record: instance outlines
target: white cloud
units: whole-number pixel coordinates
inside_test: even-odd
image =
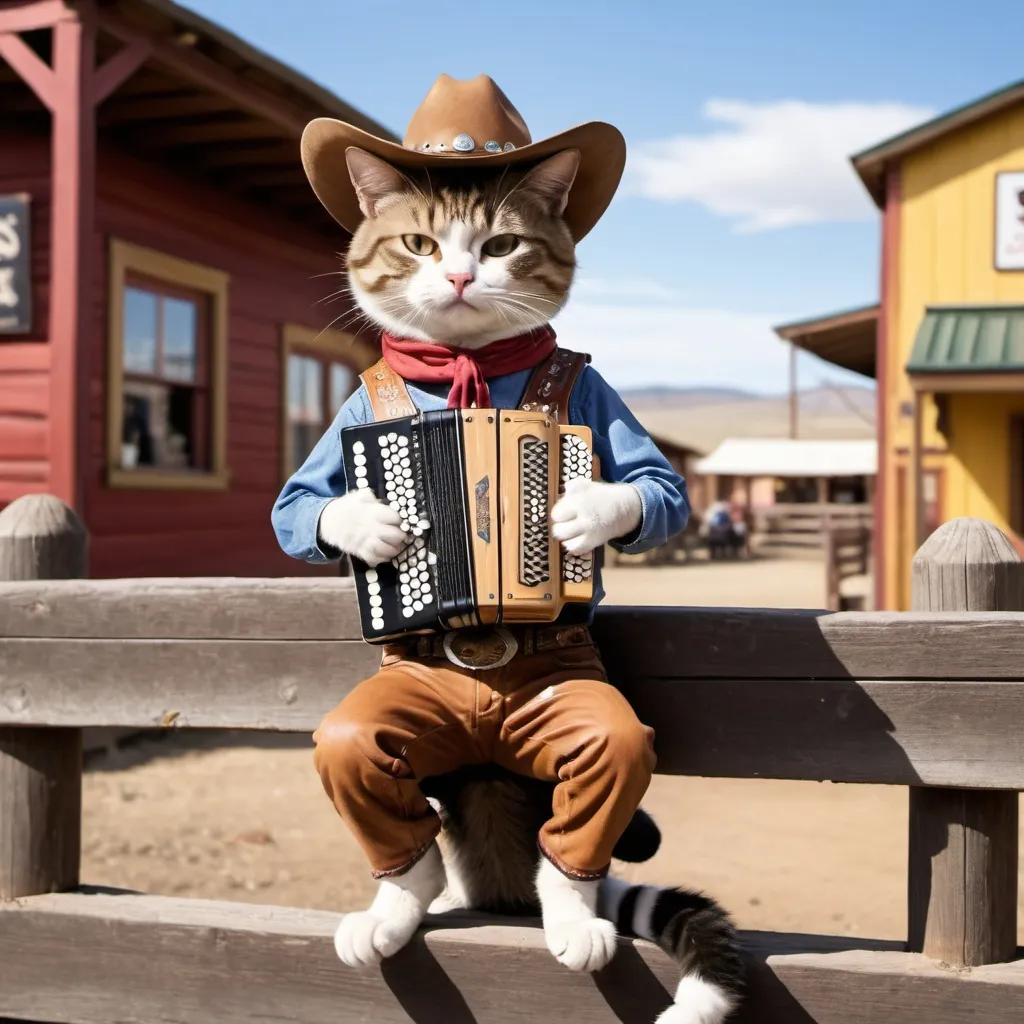
[[[684,296],[682,292],[653,281],[644,279],[630,279],[612,280],[600,278],[593,278],[581,275],[576,278],[572,290],[573,296],[592,296],[606,299],[610,298],[632,300],[642,300],[660,302],[678,302],[683,300]]]
[[[794,101],[761,104],[715,98],[704,105],[703,117],[724,127],[704,135],[682,135],[633,147],[627,187],[631,192],[665,202],[692,201],[734,221],[737,232],[750,232],[818,222],[866,220],[875,209],[849,162],[850,156],[933,116],[930,110],[898,103],[856,103],[822,104]]]
[[[784,321],[786,317],[680,305],[636,305],[572,301],[554,323],[560,342],[571,349],[591,353],[595,368],[616,388],[656,385],[679,386],[717,385],[766,392],[782,392],[787,385],[788,351],[771,329],[772,325]]]

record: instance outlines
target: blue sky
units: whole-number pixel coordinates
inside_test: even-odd
[[[401,135],[409,117],[438,74],[491,74],[522,112],[536,140],[589,118],[611,121],[624,132],[631,151],[623,186],[605,217],[579,248],[581,275],[572,299],[556,325],[565,344],[593,352],[598,366],[614,384],[736,385],[767,392],[785,389],[787,354],[770,325],[876,301],[878,284],[879,219],[845,157],[898,131],[1024,77],[1018,8],[1006,0],[970,4],[940,0],[748,0],[718,3],[527,0],[471,4],[327,0],[191,0],[188,5],[310,76]],[[809,357],[801,357],[801,385],[851,378]]]

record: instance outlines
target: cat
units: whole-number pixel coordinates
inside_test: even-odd
[[[550,809],[553,785],[509,773],[497,767],[470,767],[449,775],[422,780],[421,788],[443,821],[439,841],[446,873],[446,889],[429,908],[432,915],[465,909],[499,915],[534,916],[540,910],[534,882],[539,862],[536,835]],[[683,973],[672,1005],[659,1016],[656,1024],[718,1024],[739,1004],[746,972],[734,927],[726,911],[708,895],[684,889],[630,884],[610,874],[601,884],[598,913],[615,924],[619,935],[651,940],[679,964]],[[662,837],[654,821],[640,808],[615,847],[615,858],[635,864],[650,859],[657,851]]]
[[[433,912],[461,909],[542,913],[549,946],[562,962],[577,969],[599,969],[614,954],[616,933],[648,937],[678,961],[683,972],[674,1004],[659,1017],[659,1024],[721,1024],[740,1000],[743,972],[736,934],[728,915],[713,899],[690,891],[630,885],[610,875],[600,882],[573,882],[537,853],[537,829],[550,814],[552,786],[495,769],[462,772],[420,783],[442,819],[443,894],[436,879],[441,865],[415,865],[404,879],[384,880],[370,911],[346,916],[335,942],[345,963],[371,962],[375,954],[388,955],[407,941],[428,904]],[[349,287],[362,316],[395,336],[473,349],[544,326],[562,309],[574,280],[576,261],[574,239],[562,215],[580,158],[575,150],[560,152],[527,169],[445,168],[441,171],[403,171],[364,150],[348,149],[346,159],[364,217],[351,240],[347,258]],[[371,505],[355,496],[344,507],[346,517],[322,524],[327,542],[350,553],[367,544],[377,560],[392,557],[401,542],[387,531],[394,524],[370,522]],[[615,850],[620,859],[645,860],[657,846],[658,832],[642,810],[636,815]],[[568,922],[566,948],[555,949],[550,935],[549,919]]]

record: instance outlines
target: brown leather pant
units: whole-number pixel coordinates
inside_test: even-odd
[[[503,668],[474,671],[460,668],[441,658],[411,658],[399,648],[386,648],[380,671],[351,692],[314,733],[316,768],[337,810],[367,854],[374,877],[402,874],[428,849],[440,828],[440,820],[423,795],[416,781],[470,764],[495,763],[516,773],[554,782],[553,814],[538,837],[542,851],[565,874],[585,880],[606,874],[614,847],[647,790],[655,764],[652,730],[640,723],[626,699],[607,682],[599,654],[591,644],[516,656]]]

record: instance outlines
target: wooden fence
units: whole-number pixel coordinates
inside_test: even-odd
[[[80,575],[84,535],[73,515],[52,499],[23,499],[0,514],[0,573],[20,581],[0,584],[0,898],[0,1017],[78,1024],[248,1024],[252,1021],[495,1024],[555,1018],[599,1024],[649,1024],[668,1003],[675,969],[652,945],[625,941],[612,965],[598,976],[572,974],[553,962],[536,923],[460,917],[431,920],[411,947],[375,971],[350,972],[336,960],[331,941],[337,914],[152,896],[79,886],[82,727],[203,728],[309,731],[347,688],[376,669],[377,654],[360,641],[350,581],[341,579],[39,581],[31,577]],[[658,735],[659,772],[680,775],[821,780],[910,786],[909,931],[907,943],[767,933],[745,935],[752,980],[737,1024],[1017,1024],[1024,1019],[1024,965],[1016,945],[1018,791],[1024,788],[1024,569],[1008,541],[987,523],[960,519],[937,531],[914,562],[916,613],[827,613],[771,610],[613,609],[601,612],[595,629],[613,677]]]
[[[819,550],[823,547],[827,533],[826,526],[830,520],[835,526],[872,528],[872,506],[868,504],[853,505],[830,503],[781,503],[756,510],[754,532],[761,548],[778,548]]]
[[[831,611],[865,610],[871,597],[871,529],[863,525],[852,525],[826,517],[824,524],[824,560],[826,576],[826,608]]]

